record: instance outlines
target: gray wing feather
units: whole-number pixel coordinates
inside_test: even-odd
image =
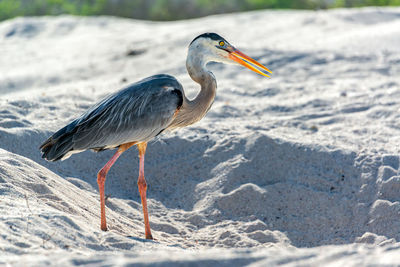
[[[155,75],[132,85],[108,97],[90,109],[74,122],[74,133],[72,137],[73,146],[73,150],[99,149],[115,147],[123,143],[147,141],[153,138],[170,124],[177,109],[182,103],[182,86],[176,79],[168,75]]]

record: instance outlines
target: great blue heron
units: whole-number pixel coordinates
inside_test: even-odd
[[[144,174],[144,159],[147,142],[164,131],[184,127],[192,124],[203,118],[210,108],[215,98],[217,85],[214,75],[206,68],[206,64],[211,61],[226,63],[240,64],[262,75],[269,77],[264,71],[271,73],[269,69],[241,52],[216,33],[205,33],[196,37],[189,45],[186,63],[187,70],[191,78],[201,85],[201,90],[193,100],[186,98],[182,85],[172,76],[164,74],[152,76],[142,80],[110,95],[92,107],[79,117],[55,133],[40,146],[42,157],[50,161],[64,160],[72,155],[89,149],[97,151],[118,148],[113,156],[97,174],[97,182],[99,187],[101,214],[101,230],[107,231],[105,211],[105,202],[104,187],[106,175],[111,167],[122,153],[133,145],[137,145],[140,159],[139,168],[138,187],[143,209],[146,239],[152,239],[147,208],[146,192],[147,186]]]

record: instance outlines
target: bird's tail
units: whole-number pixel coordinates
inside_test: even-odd
[[[44,142],[40,147],[42,154],[42,158],[43,158],[49,161],[55,161],[68,158],[67,154],[73,150],[73,132],[69,131],[68,126],[66,126],[55,133]]]

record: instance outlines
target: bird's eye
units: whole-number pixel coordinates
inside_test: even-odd
[[[225,44],[223,41],[220,41],[219,44],[222,48]]]

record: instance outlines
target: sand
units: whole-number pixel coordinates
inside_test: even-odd
[[[15,266],[38,265],[69,265],[118,266],[138,264],[164,266],[369,266],[395,266],[400,264],[400,159],[398,154],[400,139],[400,9],[364,9],[320,11],[264,11],[214,16],[192,20],[163,23],[148,22],[109,17],[80,18],[74,16],[18,18],[0,23],[0,263]],[[146,156],[145,171],[148,187],[148,201],[154,241],[145,241],[140,199],[136,184],[138,169],[137,150],[133,148],[123,154],[111,170],[106,181],[106,211],[110,231],[100,231],[99,197],[97,190],[96,173],[112,155],[114,151],[79,153],[65,161],[52,163],[42,159],[38,147],[50,135],[106,95],[144,77],[159,73],[173,74],[185,87],[189,98],[196,95],[199,87],[188,76],[184,65],[188,44],[197,35],[207,31],[218,32],[234,45],[272,70],[273,78],[267,79],[239,66],[209,65],[218,80],[217,98],[208,115],[201,121],[191,127],[167,134],[149,144]]]

